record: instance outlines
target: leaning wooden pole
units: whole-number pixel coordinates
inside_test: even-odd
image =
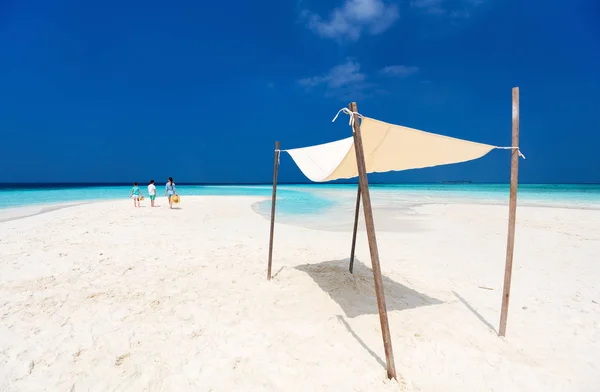
[[[353,233],[351,251],[350,257],[349,270],[350,273],[353,273],[353,269],[355,254],[355,249],[357,233],[359,213],[360,212],[361,189],[360,184],[358,185],[357,194],[354,220]]]
[[[277,183],[279,162],[280,152],[280,144],[277,140],[275,144],[274,167],[273,181],[272,200],[271,210],[270,233],[269,249],[268,266],[267,279],[271,280],[272,266],[273,242],[274,236],[275,211],[276,207],[276,197]]]
[[[519,151],[519,88],[515,86],[512,90],[512,146],[510,188],[509,215],[508,232],[506,258],[501,314],[499,330],[499,336],[505,337],[506,330],[511,284],[514,244],[517,199],[518,177]]]
[[[357,113],[357,106],[354,101],[349,107],[353,117],[353,133],[360,188],[363,201],[363,206],[368,240],[371,257],[375,288],[385,353],[388,378],[392,378],[396,379],[396,372],[394,360],[388,319],[386,305],[377,244],[371,203],[368,185],[367,173],[361,134],[359,120]]]

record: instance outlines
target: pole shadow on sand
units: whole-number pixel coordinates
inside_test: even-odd
[[[353,275],[348,271],[349,259],[322,262],[315,264],[308,264],[296,266],[297,270],[307,273],[323,291],[327,293],[342,309],[348,318],[371,314],[378,314],[378,309],[373,280],[373,271],[359,260],[355,258]],[[382,275],[386,302],[387,312],[440,304],[444,302],[420,293]]]
[[[346,320],[342,315],[337,315],[338,321],[344,325],[348,331],[354,338],[384,369],[386,366],[384,360],[378,355],[359,337]]]
[[[348,271],[349,259],[322,262],[317,264],[308,264],[296,266],[297,270],[307,273],[323,291],[327,293],[342,309],[348,319],[364,315],[378,315],[378,309],[374,286],[372,269],[368,267],[356,258],[354,264],[354,273],[352,274]],[[387,312],[399,310],[410,309],[425,306],[442,304],[444,302],[420,293],[382,275],[386,301]],[[382,358],[371,349],[352,328],[342,315],[337,315],[337,318],[360,345],[382,366],[386,366]]]
[[[465,299],[457,293],[454,290],[453,293],[459,300],[461,302],[484,324],[491,330],[496,333],[497,333],[497,331],[495,327],[489,322]]]

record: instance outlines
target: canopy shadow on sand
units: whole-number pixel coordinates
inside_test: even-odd
[[[370,314],[378,314],[378,309],[374,286],[372,269],[364,264],[359,260],[355,258],[353,275],[348,271],[349,259],[320,262],[322,263],[295,266],[297,270],[307,273],[318,285],[326,293],[341,307],[345,314],[349,318]],[[432,305],[442,304],[444,302],[420,293],[382,275],[386,301],[386,307],[388,311],[403,310]]]

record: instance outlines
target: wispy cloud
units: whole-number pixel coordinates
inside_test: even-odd
[[[391,27],[399,17],[399,11],[397,5],[389,3],[383,0],[345,0],[344,4],[334,9],[326,19],[323,18],[319,15],[307,10],[303,11],[302,16],[306,19],[307,27],[314,32],[322,37],[337,40],[349,40],[354,41],[358,40],[363,33],[374,35],[382,33]]]
[[[429,14],[434,14],[441,15],[447,13],[443,6],[443,0],[411,0],[410,5],[415,8],[419,9]]]
[[[385,91],[377,86],[377,75],[382,76],[407,77],[418,72],[419,68],[415,66],[395,65],[387,66],[376,72],[369,77],[366,72],[362,71],[359,63],[352,59],[347,59],[345,62],[335,66],[325,73],[321,75],[304,78],[299,80],[299,84],[309,90],[320,87],[325,89],[325,96],[343,98],[360,99],[373,94],[379,94]]]
[[[385,75],[391,76],[406,77],[416,73],[419,71],[419,68],[415,66],[397,65],[391,65],[383,68],[380,72]]]
[[[341,99],[363,99],[367,94],[369,89],[374,86],[372,83],[367,82],[367,78],[366,74],[362,72],[360,64],[351,59],[347,59],[345,62],[335,66],[325,73],[326,74],[300,79],[299,84],[303,86],[308,90],[319,87],[324,88],[324,95],[327,97],[333,97]]]
[[[427,14],[448,17],[454,19],[465,19],[471,17],[471,10],[478,6],[480,6],[488,0],[411,0],[410,3],[411,8],[417,9]]]
[[[364,82],[366,77],[364,73],[360,72],[360,64],[350,59],[345,62],[334,67],[325,74],[323,75],[310,77],[302,79],[298,82],[302,85],[309,88],[315,87],[321,85],[325,85],[329,89],[336,89],[342,87],[346,87]]]

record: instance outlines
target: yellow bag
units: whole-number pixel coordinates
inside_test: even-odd
[[[175,203],[179,203],[180,201],[180,197],[177,195],[173,195],[171,198],[172,202]]]

